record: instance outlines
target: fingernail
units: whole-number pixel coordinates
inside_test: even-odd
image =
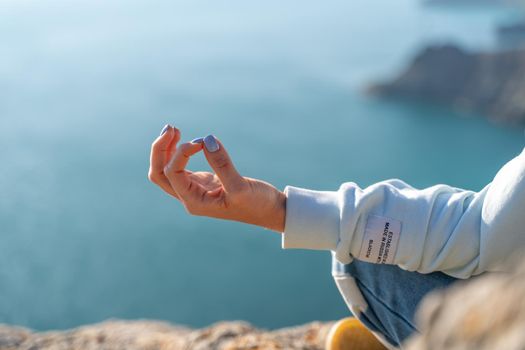
[[[199,143],[199,144],[204,142],[204,138],[202,137],[198,137],[200,138],[196,138],[191,141],[191,143]]]
[[[169,130],[170,126],[169,124],[166,124],[162,130],[161,131],[160,136],[161,136],[167,132]]]
[[[213,135],[209,135],[204,138],[204,142],[206,149],[210,152],[215,152],[219,150],[219,145]]]

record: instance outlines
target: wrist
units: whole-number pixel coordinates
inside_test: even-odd
[[[271,230],[275,231],[279,233],[283,233],[285,228],[286,214],[286,195],[282,191],[277,191],[277,198],[275,202],[275,207],[270,216],[269,224],[265,226]]]

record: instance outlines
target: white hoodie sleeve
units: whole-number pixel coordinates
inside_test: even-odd
[[[497,271],[502,260],[525,247],[525,150],[504,166],[498,173],[492,182],[479,192],[468,191],[444,185],[438,185],[420,190],[414,188],[399,180],[387,180],[361,190],[355,183],[344,183],[338,191],[315,191],[288,186],[285,190],[287,197],[286,223],[282,242],[283,248],[295,248],[333,250],[339,262],[348,263],[354,258],[375,263],[395,264],[406,270],[426,273],[441,271],[457,278],[466,278],[487,271]]]

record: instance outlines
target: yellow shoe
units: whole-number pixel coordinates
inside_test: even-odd
[[[339,321],[331,328],[326,341],[326,350],[382,350],[386,349],[377,339],[358,319],[350,317],[351,318],[346,318]]]

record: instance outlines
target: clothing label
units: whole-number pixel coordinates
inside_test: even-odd
[[[358,259],[364,261],[379,264],[393,264],[394,259],[398,244],[401,230],[401,222],[397,220],[380,216],[370,215],[367,221],[364,237],[360,253]]]

